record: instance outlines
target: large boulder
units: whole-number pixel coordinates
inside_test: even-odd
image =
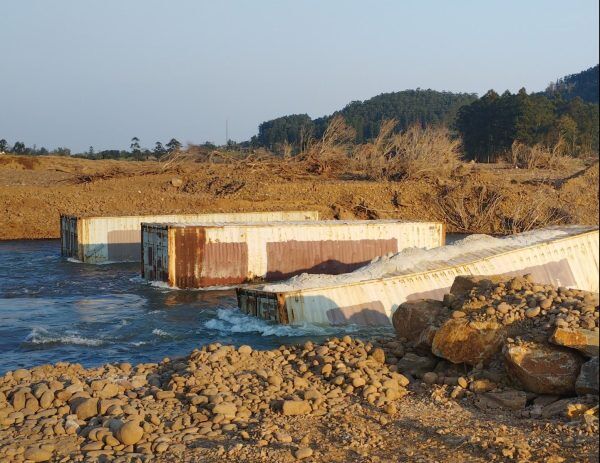
[[[412,342],[416,342],[423,331],[436,322],[441,316],[445,314],[446,310],[442,302],[429,299],[405,302],[398,307],[393,315],[392,320],[395,331],[398,336]]]
[[[478,395],[475,402],[476,406],[481,409],[501,409],[520,410],[526,407],[527,399],[527,395],[524,391],[510,390],[499,392],[490,392]]]
[[[584,395],[588,394],[597,396],[599,393],[599,357],[595,357],[582,365],[580,372],[575,384],[576,392],[580,395]]]
[[[575,384],[584,359],[575,351],[550,345],[529,342],[520,344],[506,344],[503,350],[505,366],[508,373],[512,380],[518,383],[526,390],[539,394],[571,395],[575,393]]]
[[[501,350],[505,335],[505,331],[502,325],[495,320],[470,321],[464,318],[455,318],[445,322],[435,334],[432,344],[432,352],[436,355],[455,363],[466,363],[472,365],[476,365],[481,362],[485,363]]]
[[[554,331],[550,338],[550,342],[554,343],[554,344],[575,349],[590,357],[598,357],[599,353],[599,332],[591,330],[579,328],[565,328],[557,327]]]

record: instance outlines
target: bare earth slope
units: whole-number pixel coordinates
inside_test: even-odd
[[[598,224],[598,165],[561,171],[537,170],[515,170],[506,166],[490,165],[464,165],[446,178],[424,178],[399,182],[379,182],[351,179],[333,179],[308,175],[293,175],[260,165],[250,167],[239,164],[214,164],[190,162],[165,173],[157,162],[95,161],[57,157],[25,157],[1,155],[0,160],[0,239],[58,238],[59,234],[59,213],[91,215],[125,215],[229,211],[313,209],[319,210],[324,218],[380,218],[437,219],[447,222],[449,231],[504,233],[555,223]]]

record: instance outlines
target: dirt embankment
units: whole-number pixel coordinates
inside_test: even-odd
[[[423,178],[398,182],[379,182],[350,179],[334,179],[308,175],[289,175],[281,169],[235,164],[186,163],[169,172],[163,172],[157,162],[95,161],[57,157],[34,158],[2,155],[0,159],[0,239],[59,238],[59,213],[89,215],[124,215],[231,211],[313,209],[319,210],[324,218],[344,218],[373,219],[377,218],[434,219],[446,221],[449,231],[507,233],[557,223],[598,224],[598,164],[561,171],[539,170],[516,170],[505,166],[464,164],[445,178]]]

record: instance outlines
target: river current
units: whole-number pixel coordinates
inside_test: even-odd
[[[328,327],[307,325],[294,327],[273,324],[242,314],[237,308],[233,290],[213,291],[183,291],[151,286],[139,278],[139,264],[90,265],[67,261],[60,256],[60,243],[57,239],[36,241],[0,241],[0,375],[10,370],[63,361],[79,363],[87,367],[122,361],[134,363],[159,361],[166,357],[181,356],[202,345],[215,342],[239,345],[246,344],[259,349],[274,348],[282,344],[303,342],[308,339],[319,340],[338,335],[349,334],[368,336],[391,333],[391,328],[363,331],[356,326]]]

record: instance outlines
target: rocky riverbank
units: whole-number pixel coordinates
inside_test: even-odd
[[[459,279],[443,302],[422,301],[402,305],[394,319],[397,338],[362,340],[345,337],[316,345],[312,343],[259,352],[247,346],[207,345],[183,358],[165,359],[158,364],[111,364],[89,370],[66,362],[10,372],[0,378],[0,462],[48,461],[115,461],[292,462],[481,461],[598,461],[598,384],[597,375],[598,303],[593,294],[538,285],[525,278],[512,279]],[[563,333],[584,329],[587,341],[570,337]],[[582,389],[582,372],[595,359],[596,373],[589,369]],[[570,355],[567,365],[555,354]]]

